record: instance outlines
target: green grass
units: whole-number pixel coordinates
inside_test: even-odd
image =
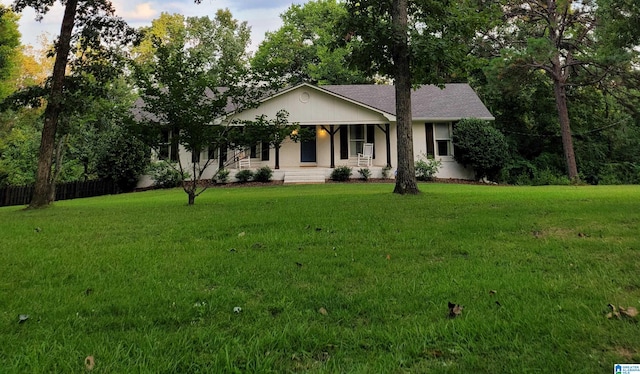
[[[314,186],[211,189],[196,200],[196,206],[186,206],[186,196],[181,190],[157,191],[60,202],[46,210],[24,211],[19,207],[0,208],[0,373],[85,372],[85,356],[95,357],[94,373],[260,372],[451,373],[611,373],[614,363],[640,362],[640,330],[636,320],[606,319],[607,304],[640,307],[640,235],[640,188],[628,186],[606,187],[507,187],[423,184],[419,196],[394,196],[391,184],[331,184]],[[448,319],[448,301],[464,305],[462,316]],[[18,314],[29,314],[29,321],[18,323]]]

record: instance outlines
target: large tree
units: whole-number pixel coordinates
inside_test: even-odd
[[[111,46],[118,41],[127,40],[121,33],[127,33],[126,23],[114,16],[114,8],[109,0],[69,0],[60,2],[64,5],[64,12],[59,36],[55,44],[55,60],[52,75],[48,86],[49,90],[40,145],[34,193],[29,208],[47,207],[52,201],[55,196],[55,174],[52,168],[56,147],[56,137],[60,117],[65,107],[65,79],[70,53],[73,47],[79,47],[83,48],[84,53],[77,53],[79,66],[90,67],[92,73],[105,72],[111,68],[113,61],[109,61],[108,57],[112,56],[105,47]],[[28,7],[33,7],[40,20],[50,9],[54,2],[49,0],[14,0],[13,9],[19,12]],[[86,65],[86,61],[98,61],[102,63]]]
[[[391,77],[396,88],[396,107],[398,150],[398,162],[395,193],[404,194],[414,194],[419,192],[415,175],[413,147],[411,104],[411,87],[420,84],[439,84],[452,79],[463,59],[469,51],[468,42],[474,35],[476,28],[484,17],[485,10],[481,11],[483,3],[471,0],[461,1],[356,0],[346,0],[346,6],[349,14],[343,26],[347,40],[353,49],[352,57],[354,64],[370,74],[378,74]]]
[[[296,84],[302,82],[308,82],[320,84],[347,84],[370,83],[373,79],[356,68],[348,66],[347,60],[351,50],[350,45],[335,46],[335,37],[339,32],[339,26],[342,20],[348,15],[344,3],[333,0],[317,0],[308,2],[302,5],[294,4],[281,15],[283,25],[276,31],[266,33],[264,41],[260,45],[251,61],[252,68],[268,77],[280,79],[289,84]]]
[[[178,155],[175,159],[179,172],[190,175],[191,180],[183,184],[183,188],[188,197],[188,205],[194,204],[196,198],[207,188],[198,183],[212,159],[200,160],[198,156],[206,150],[227,148],[231,133],[235,133],[231,124],[230,112],[236,112],[256,104],[263,86],[253,79],[247,67],[249,32],[246,22],[241,23],[234,19],[228,10],[219,10],[214,19],[203,17],[185,18],[181,26],[176,21],[168,34],[161,38],[152,28],[146,32],[153,42],[151,58],[143,60],[135,65],[136,77],[141,96],[141,114],[137,120],[142,126],[142,131],[147,134],[147,142],[157,147],[161,134],[170,141],[172,149],[177,153],[182,148],[193,155],[191,162],[186,162]],[[165,21],[172,18],[164,15]]]
[[[580,86],[589,86],[601,83],[629,59],[629,51],[607,42],[604,34],[598,32],[609,20],[598,16],[598,3],[594,0],[508,0],[503,4],[504,23],[496,29],[493,40],[501,52],[501,58],[509,62],[511,66],[523,69],[544,72],[551,82],[561,134],[564,157],[568,177],[575,182],[580,179],[575,155],[569,105],[570,90]],[[628,34],[623,34],[618,39],[627,38]]]

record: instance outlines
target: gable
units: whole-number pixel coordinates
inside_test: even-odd
[[[391,119],[383,113],[365,105],[353,102],[351,100],[334,95],[319,88],[306,84],[302,84],[291,89],[275,95],[262,102],[258,108],[250,109],[237,114],[235,118],[241,120],[254,120],[256,116],[263,114],[273,119],[278,111],[284,109],[289,112],[289,122],[298,123],[302,125],[309,124],[317,125],[328,124],[373,124],[388,123]]]

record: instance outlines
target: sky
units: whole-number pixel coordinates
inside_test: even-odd
[[[278,30],[282,23],[279,15],[292,5],[305,3],[310,0],[204,0],[199,4],[195,4],[193,0],[154,1],[140,0],[112,0],[118,16],[122,17],[130,26],[135,27],[147,26],[163,12],[182,14],[186,16],[207,16],[213,18],[217,9],[228,8],[236,19],[243,21],[247,21],[252,31],[252,43],[250,49],[254,52],[263,39],[265,32]],[[22,37],[22,44],[39,47],[39,36],[46,32],[48,40],[52,41],[59,33],[63,12],[60,2],[56,0],[56,6],[39,22],[35,21],[35,12],[30,8],[25,9],[21,16],[19,27]],[[0,0],[0,4],[11,6],[12,0]]]

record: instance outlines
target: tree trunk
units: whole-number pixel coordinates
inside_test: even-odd
[[[275,162],[274,169],[280,169],[280,163],[279,165],[280,159],[280,145],[277,145],[273,148],[275,148]]]
[[[58,178],[62,170],[62,167],[64,155],[63,151],[64,151],[65,144],[70,134],[65,134],[58,142],[55,152],[55,165],[54,170],[50,184],[49,197],[49,201],[51,202],[55,201],[56,193],[56,187],[55,182]]]
[[[392,21],[394,33],[393,57],[394,69],[394,80],[396,99],[397,139],[398,165],[394,193],[403,194],[419,194],[415,174],[413,146],[411,100],[411,81],[407,26],[407,18],[408,4],[407,0],[393,0]]]
[[[44,123],[42,133],[38,159],[38,163],[34,193],[29,208],[35,208],[46,207],[53,201],[51,198],[51,191],[55,189],[55,181],[52,177],[51,170],[54,153],[56,132],[58,123],[58,118],[62,109],[63,91],[70,44],[78,0],[67,0],[58,43],[56,50],[56,55],[52,77],[52,84],[47,106],[45,110]]]
[[[554,92],[559,118],[564,155],[569,179],[574,183],[579,181],[579,176],[574,151],[567,104],[566,87],[564,83],[554,78]]]
[[[195,200],[196,196],[195,191],[189,191],[188,194],[188,205],[193,205],[195,204]]]

